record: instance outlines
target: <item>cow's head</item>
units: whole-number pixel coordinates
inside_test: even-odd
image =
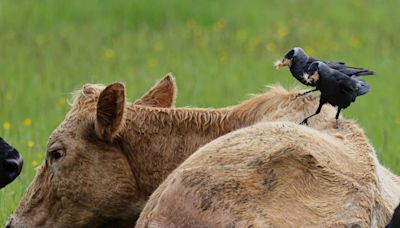
[[[26,192],[17,209],[10,219],[8,227],[79,227],[116,226],[133,225],[144,204],[136,178],[135,173],[129,163],[129,155],[123,152],[119,135],[124,128],[125,120],[125,114],[128,104],[126,100],[124,83],[115,83],[108,86],[88,85],[78,92],[75,98],[71,109],[64,120],[53,133],[48,142],[45,162],[38,168],[36,177]],[[175,85],[172,76],[167,76],[142,98],[136,102],[142,105],[159,105],[164,107],[173,105],[175,97]]]

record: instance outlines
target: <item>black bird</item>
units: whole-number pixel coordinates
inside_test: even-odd
[[[23,165],[23,161],[22,157],[16,149],[11,146],[0,137],[0,188],[2,188],[13,181],[20,173]]]
[[[291,50],[284,56],[282,60],[278,60],[274,65],[279,69],[288,66],[293,76],[300,82],[305,85],[314,87],[316,86],[315,82],[307,80],[307,75],[305,75],[306,71],[312,63],[316,61],[321,61],[307,55],[303,49],[299,47],[296,47]],[[326,61],[322,61],[331,68],[339,71],[344,74],[348,76],[357,76],[374,75],[374,72],[367,69],[350,67],[346,65],[342,62]],[[308,91],[300,95],[306,94],[310,92],[316,91],[319,89],[313,89],[315,90]]]
[[[387,228],[399,228],[400,226],[400,203],[399,206],[395,209],[394,214],[390,222],[386,227]]]
[[[311,64],[305,74],[311,75],[306,79],[306,82],[315,84],[317,91],[318,89],[321,93],[319,105],[315,113],[309,116],[302,121],[301,124],[308,124],[308,119],[313,116],[319,114],[323,105],[327,103],[338,107],[335,119],[336,119],[336,126],[338,129],[338,120],[341,109],[347,108],[351,103],[355,101],[356,97],[363,95],[370,91],[370,86],[362,79],[358,77],[349,77],[345,74],[337,70],[331,68],[325,63],[320,61],[316,61]]]

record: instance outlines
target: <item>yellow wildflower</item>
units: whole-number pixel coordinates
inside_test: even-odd
[[[266,44],[266,48],[268,52],[275,54],[278,52],[279,54],[278,49],[275,43],[273,42],[269,42]]]
[[[261,42],[261,38],[258,36],[254,36],[256,37],[251,37],[249,41],[249,48],[252,49],[256,48]]]
[[[277,31],[279,39],[282,39],[288,35],[289,31],[287,27],[283,26],[279,26]]]
[[[30,126],[32,124],[32,120],[29,118],[25,118],[23,122],[24,126]]]
[[[32,166],[36,167],[37,165],[38,167],[38,162],[35,160],[32,161]]]
[[[196,27],[196,21],[194,19],[190,19],[186,22],[186,26],[190,29],[192,29]]]
[[[3,128],[7,130],[9,130],[11,128],[11,124],[7,121],[3,123]]]
[[[358,47],[360,42],[358,38],[354,36],[352,36],[349,40],[349,42],[350,46],[354,48]]]
[[[32,140],[28,140],[27,144],[28,148],[33,148],[35,144]]]
[[[155,68],[158,64],[158,60],[154,58],[149,58],[147,62],[148,67],[153,68]]]
[[[46,40],[44,36],[43,35],[39,35],[35,38],[37,39],[35,40],[37,45],[40,46],[42,46],[45,42]]]
[[[222,64],[226,64],[228,62],[228,58],[226,54],[222,54],[219,58],[219,63]]]
[[[66,98],[65,97],[61,97],[58,99],[58,103],[59,107],[64,107],[66,103]]]
[[[40,160],[42,160],[43,159],[45,154],[47,153],[45,152],[38,152],[37,154],[36,152],[36,157]]]
[[[316,55],[316,53],[315,49],[314,49],[311,47],[307,46],[303,49],[305,49],[307,53],[311,56]]]
[[[107,49],[106,50],[104,54],[104,57],[108,59],[112,59],[115,55],[115,51],[113,49],[109,48]]]
[[[69,29],[67,28],[63,28],[63,29],[59,31],[59,34],[60,38],[65,39],[68,37],[69,33]]]
[[[9,91],[7,91],[5,95],[6,102],[7,101],[11,101],[12,99],[12,93]]]
[[[247,38],[247,34],[245,30],[238,30],[236,33],[236,38],[237,42],[242,42],[246,40]]]
[[[226,24],[226,20],[222,18],[216,22],[213,27],[214,32],[218,32],[225,28]]]
[[[400,125],[400,115],[397,115],[395,119],[395,123]]]

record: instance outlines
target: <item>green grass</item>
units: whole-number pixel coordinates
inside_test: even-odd
[[[377,77],[366,78],[373,88],[369,94],[358,99],[357,103],[344,112],[344,117],[356,119],[363,128],[377,151],[380,161],[397,173],[400,174],[400,142],[400,103],[396,93],[400,84],[398,65],[400,61],[400,26],[398,26],[400,1],[364,1],[360,0],[322,1],[257,1],[210,1],[147,0],[143,1],[65,1],[1,0],[0,8],[0,135],[20,150],[25,160],[23,172],[15,182],[0,191],[0,224],[4,224],[5,220],[15,208],[24,191],[34,176],[34,167],[42,162],[48,137],[69,110],[66,101],[72,91],[78,89],[86,82],[109,83],[115,81],[126,81],[128,95],[132,101],[142,94],[158,79],[168,72],[172,72],[176,76],[179,89],[178,104],[207,107],[219,107],[235,104],[247,98],[247,94],[264,91],[264,85],[281,83],[286,86],[298,85],[287,70],[276,72],[271,63],[293,47],[299,46],[319,58],[344,61],[352,65],[367,67],[377,72]],[[23,125],[26,117],[33,121],[30,126]],[[11,127],[7,129],[7,122]]]

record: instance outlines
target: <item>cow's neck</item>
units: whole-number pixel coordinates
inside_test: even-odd
[[[182,108],[160,109],[141,106],[133,106],[129,107],[125,131],[123,134],[125,148],[124,149],[129,156],[133,171],[137,179],[138,184],[145,196],[151,194],[160,183],[181,163],[201,146],[220,136],[239,128],[250,125],[260,120],[267,112],[271,110],[270,101],[271,97],[266,95],[260,95],[238,105],[230,108],[222,109],[200,109]]]

